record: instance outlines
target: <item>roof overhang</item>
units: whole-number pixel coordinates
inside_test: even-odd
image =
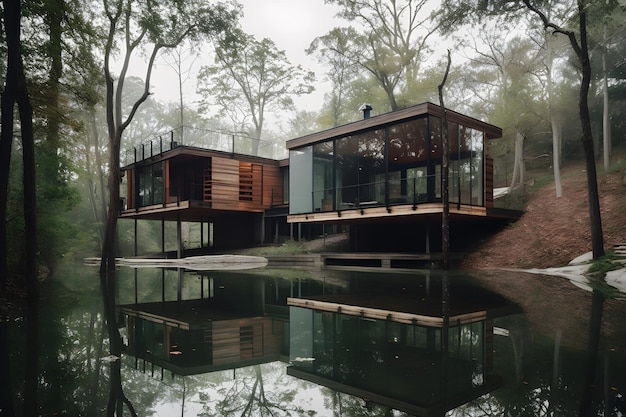
[[[442,111],[441,107],[430,102],[426,102],[399,110],[372,117],[323,131],[314,133],[287,141],[287,149],[293,149],[332,139],[383,126],[396,122],[421,116],[432,115],[438,117],[442,117]],[[485,132],[487,140],[502,137],[502,129],[493,125],[448,109],[446,109],[447,119],[449,123],[458,123],[468,127],[477,129]]]

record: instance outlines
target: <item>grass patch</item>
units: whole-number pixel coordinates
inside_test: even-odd
[[[591,266],[589,270],[590,273],[605,274],[608,272],[616,270],[623,268],[623,265],[613,261],[617,258],[613,250],[607,250],[605,255],[598,259],[593,261]]]
[[[291,240],[290,240],[280,245],[268,246],[260,246],[238,251],[239,254],[257,256],[280,256],[300,254],[306,252],[303,243]]]

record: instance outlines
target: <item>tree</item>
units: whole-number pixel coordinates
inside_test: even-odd
[[[473,114],[481,113],[478,108],[486,109],[490,120],[503,128],[503,137],[513,145],[514,163],[510,187],[523,185],[525,180],[524,147],[526,138],[537,123],[539,111],[535,107],[539,95],[531,75],[537,70],[537,48],[530,41],[514,36],[501,28],[496,28],[484,25],[472,43],[473,55],[470,59],[471,64],[465,72],[465,85],[473,92]]]
[[[198,91],[207,101],[213,98],[224,114],[229,114],[238,131],[246,128],[251,120],[254,143],[252,153],[257,155],[264,126],[266,113],[293,110],[293,97],[311,93],[313,89],[314,73],[304,70],[300,65],[294,66],[288,60],[284,51],[278,50],[274,42],[268,38],[258,41],[253,36],[240,33],[235,41],[231,37],[221,39],[215,46],[215,65],[204,66],[199,73],[199,86]]]
[[[541,4],[528,0],[510,0],[499,2],[481,2],[477,8],[473,2],[462,0],[446,0],[442,6],[446,12],[446,27],[450,28],[471,18],[480,19],[489,16],[519,16],[519,14],[528,12],[542,23],[545,29],[555,34],[563,35],[568,39],[577,60],[581,76],[578,105],[579,109],[579,116],[582,130],[581,141],[585,156],[591,236],[592,249],[594,259],[601,257],[604,253],[602,228],[592,129],[588,104],[588,100],[591,78],[591,67],[587,35],[587,10],[589,2],[582,0],[577,0],[577,10],[574,16],[578,23],[578,33],[564,25],[551,20],[545,9],[542,9]]]
[[[358,76],[358,67],[351,56],[350,47],[350,41],[355,35],[353,28],[334,28],[327,34],[314,40],[306,51],[308,55],[317,54],[319,63],[325,63],[329,65],[327,76],[331,83],[331,89],[327,100],[330,104],[325,108],[329,108],[331,119],[331,126],[337,126],[353,119],[346,115],[346,99],[347,93],[353,82]]]
[[[239,9],[223,4],[208,6],[201,0],[180,2],[176,1],[151,2],[117,1],[103,0],[104,11],[108,24],[104,49],[104,71],[106,87],[106,101],[109,150],[109,177],[108,182],[109,200],[100,272],[113,271],[115,267],[115,244],[120,192],[119,185],[121,180],[120,159],[121,142],[124,132],[132,121],[138,109],[150,96],[150,83],[154,61],[162,50],[174,48],[186,39],[196,40],[213,36],[230,30],[239,15]],[[144,91],[136,100],[127,114],[122,113],[122,98],[131,58],[143,49],[147,51],[148,61],[145,67]],[[124,47],[121,68],[116,80],[114,79],[112,57],[116,50],[119,41]]]
[[[6,207],[14,123],[14,105],[18,104],[23,160],[23,170],[25,237],[25,269],[26,285],[30,296],[35,297],[37,293],[37,256],[36,199],[35,176],[35,151],[33,129],[33,111],[27,87],[21,48],[21,3],[16,0],[3,0],[4,24],[7,48],[7,64],[4,90],[1,97],[0,108],[1,114],[0,141],[0,162],[2,166],[0,173],[0,219],[6,219]],[[8,274],[6,221],[2,220],[0,228],[1,243],[0,250],[0,290],[4,291]]]
[[[182,49],[182,46],[169,51],[169,57],[164,60],[171,69],[175,72],[177,76],[179,97],[179,122],[178,126],[180,127],[179,141],[181,144],[185,143],[184,135],[185,117],[183,83],[189,79],[191,73],[191,69],[197,57],[192,49],[193,48]],[[188,65],[185,63],[191,61]]]
[[[391,110],[395,110],[411,102],[415,102],[417,97],[423,95],[419,88],[423,63],[429,50],[427,41],[438,29],[438,24],[434,16],[426,12],[429,4],[428,0],[328,0],[327,2],[342,7],[339,15],[351,24],[350,28],[334,29],[319,40],[319,49],[331,51],[339,59],[346,59],[351,61],[373,77],[385,92]],[[340,41],[348,42],[343,48],[332,48]],[[332,56],[327,54],[326,60]]]
[[[599,54],[600,68],[593,68],[598,75],[597,77],[601,83],[603,112],[602,117],[603,131],[602,136],[602,144],[604,169],[608,171],[610,164],[612,135],[611,126],[611,113],[609,91],[609,79],[615,72],[616,63],[612,62],[612,56],[619,56],[617,66],[621,65],[622,55],[619,50],[624,41],[626,33],[626,26],[625,21],[626,7],[618,1],[608,1],[604,2],[594,2],[589,5],[589,14],[594,20],[590,25],[589,32],[592,60]],[[615,85],[614,78],[611,83]]]
[[[445,106],[443,90],[449,74],[451,62],[450,50],[448,50],[447,57],[447,66],[442,80],[438,88],[439,99],[442,115],[442,126],[441,130],[442,148],[442,173],[441,177],[442,199],[443,208],[442,217],[442,246],[443,268],[447,272],[449,265],[449,250],[450,246],[449,237],[449,190],[448,186],[449,174],[449,151],[448,132],[447,111]]]
[[[529,0],[523,0],[524,5],[536,15],[542,22],[545,28],[554,32],[567,36],[579,62],[581,71],[581,82],[579,100],[579,113],[582,129],[581,140],[585,156],[590,221],[593,258],[597,259],[604,255],[604,247],[596,169],[592,130],[588,102],[589,91],[591,79],[591,66],[587,36],[587,9],[588,3],[584,0],[577,0],[579,32],[578,36],[574,31],[566,29],[552,22],[543,11],[531,4]]]

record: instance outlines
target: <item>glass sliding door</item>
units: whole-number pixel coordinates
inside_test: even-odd
[[[163,162],[141,167],[137,169],[138,185],[136,192],[137,207],[143,207],[151,205],[161,204],[163,203],[164,191]]]
[[[354,208],[358,206],[359,198],[358,152],[359,146],[359,141],[357,136],[348,136],[336,140],[335,145],[336,155],[335,164],[336,198],[338,210]]]
[[[388,152],[389,204],[397,204],[416,203],[427,200],[427,186],[429,153],[428,148],[428,121],[425,117],[393,125],[388,128],[389,135]]]
[[[385,155],[385,131],[380,129],[365,132],[358,135],[358,182],[359,186],[357,200],[359,207],[374,206],[378,206],[386,204],[386,178]]]

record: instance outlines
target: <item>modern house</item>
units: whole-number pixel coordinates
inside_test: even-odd
[[[184,222],[197,222],[212,225],[205,228],[216,248],[228,248],[287,238],[322,235],[328,226],[349,230],[353,251],[440,252],[441,215],[443,211],[441,188],[442,166],[442,109],[431,103],[424,103],[397,111],[373,117],[287,141],[289,160],[283,161],[185,146],[172,146],[164,151],[162,144],[135,153],[134,162],[125,167],[126,199],[120,218],[169,221]],[[494,208],[493,189],[493,161],[486,152],[487,141],[501,137],[500,128],[448,109],[450,230],[453,249],[461,247],[465,236],[482,232],[495,222],[515,220],[515,212]],[[182,245],[179,231],[179,257]]]
[[[154,146],[151,142],[148,149],[144,146],[136,151],[133,163],[124,167],[124,200],[120,218],[138,220],[172,221],[178,224],[178,251],[180,256],[182,249],[180,222],[199,222],[205,235],[200,240],[209,247],[214,241],[219,248],[241,247],[272,239],[272,233],[289,233],[278,229],[280,223],[286,229],[287,194],[284,188],[287,182],[287,162],[253,156],[178,145],[174,142]],[[282,222],[275,220],[282,217]]]
[[[442,165],[442,109],[430,102],[418,105],[309,135],[288,141],[290,165],[289,222],[300,224],[332,223],[349,226],[354,250],[421,251],[440,251],[441,219],[443,208],[441,191]],[[456,232],[467,233],[473,229],[484,228],[486,222],[515,219],[515,213],[495,208],[493,196],[493,161],[486,152],[487,141],[501,137],[502,129],[448,109],[447,113],[449,146],[449,192],[452,245],[459,242],[453,238]]]

